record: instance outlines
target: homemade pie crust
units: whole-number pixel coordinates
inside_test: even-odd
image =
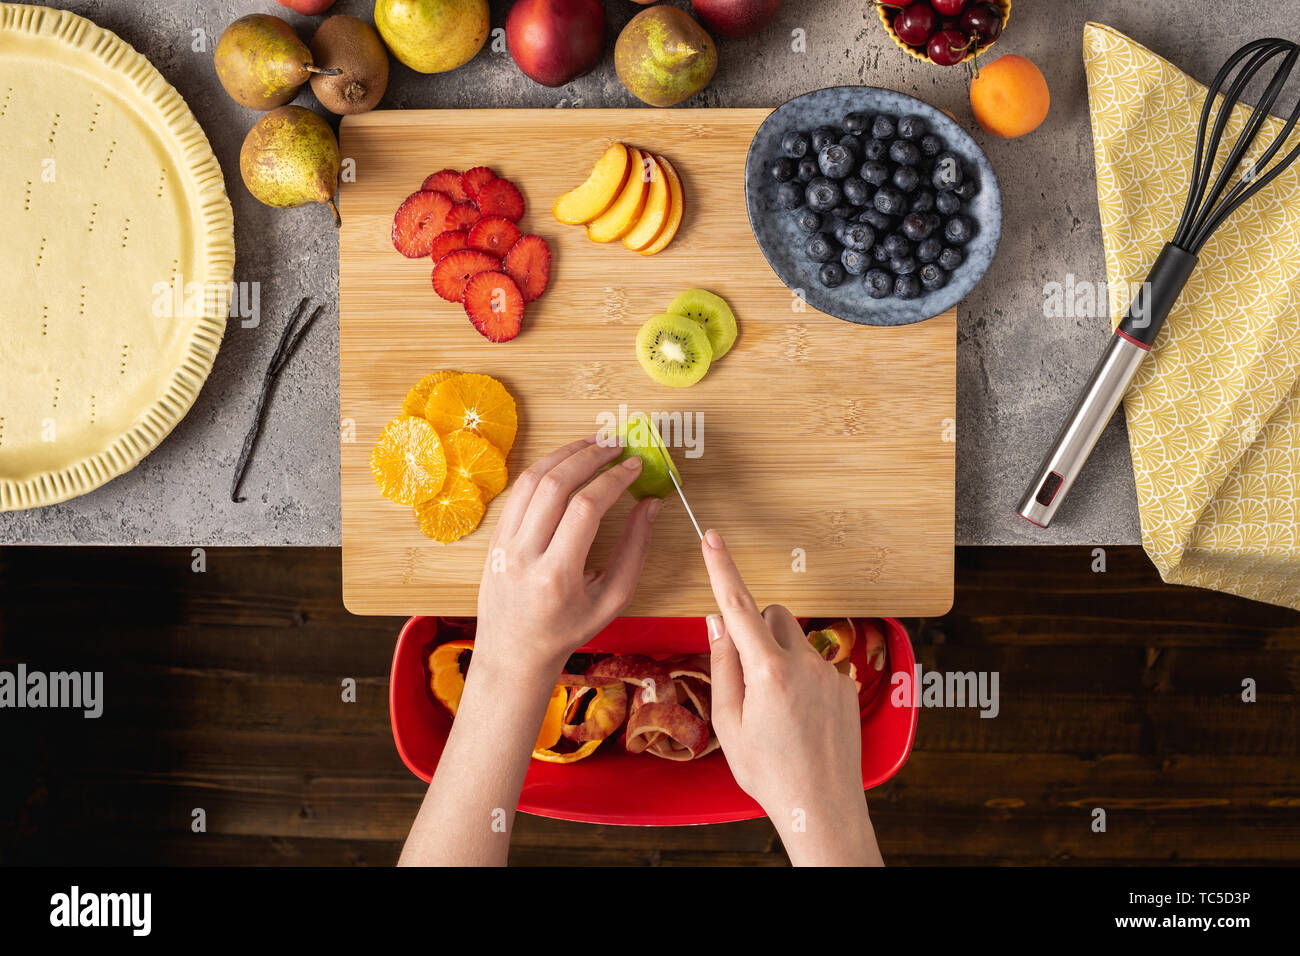
[[[49,505],[87,492],[132,468],[165,437],[190,408],[209,372],[223,336],[234,263],[233,219],[221,170],[204,133],[179,94],[146,59],[116,35],[75,14],[32,5],[0,4],[0,369],[0,512]]]

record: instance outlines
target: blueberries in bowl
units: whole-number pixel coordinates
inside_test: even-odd
[[[818,163],[823,175],[834,180],[842,180],[850,175],[856,164],[856,154],[846,146],[836,143],[825,147],[820,150],[818,156]]]
[[[780,136],[780,154],[767,158],[768,188],[774,191],[776,206],[792,211],[793,232],[798,232],[802,255],[824,288],[839,288],[849,277],[860,278],[861,294],[873,299],[914,299],[947,286],[966,260],[963,248],[979,231],[965,204],[979,193],[979,182],[921,116],[856,113],[846,114],[838,125],[825,124],[812,130],[790,129]]]

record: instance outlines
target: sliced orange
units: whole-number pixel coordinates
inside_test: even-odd
[[[449,474],[442,490],[433,497],[416,505],[415,510],[422,531],[426,536],[445,544],[453,542],[473,531],[481,521],[485,510],[482,495],[477,486],[472,481],[457,474]]]
[[[436,384],[425,407],[425,418],[440,432],[444,434],[464,429],[477,433],[499,449],[504,456],[508,454],[513,444],[518,426],[516,402],[502,384],[490,376],[464,372]]]
[[[465,687],[465,677],[474,644],[474,640],[456,640],[439,645],[430,655],[428,663],[431,676],[431,689],[435,697],[455,716]]]
[[[446,456],[439,435],[427,421],[410,415],[402,415],[387,424],[376,443],[371,456],[371,470],[376,483],[384,496],[397,503],[413,505],[434,497],[442,489],[447,475]]]
[[[449,474],[456,474],[473,481],[481,490],[485,505],[505,488],[508,478],[504,455],[498,449],[479,434],[465,429],[442,436],[447,457]]]
[[[424,376],[417,384],[412,387],[403,401],[401,409],[404,414],[420,417],[424,416],[427,402],[432,389],[440,382],[459,373],[454,371],[440,370]]]
[[[568,701],[568,687],[557,685],[552,692],[535,745],[535,750],[548,750],[557,744],[561,736],[563,717]]]

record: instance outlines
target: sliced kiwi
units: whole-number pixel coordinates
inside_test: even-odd
[[[663,498],[673,494],[674,486],[668,470],[681,484],[681,476],[651,418],[643,412],[630,414],[619,430],[619,439],[623,449],[618,462],[634,456],[642,458],[643,466],[640,475],[629,487],[628,492],[638,500],[651,496]]]
[[[704,327],[683,315],[661,314],[651,318],[639,330],[636,342],[636,352],[638,360],[649,376],[658,383],[674,387],[686,387],[699,381],[708,370],[712,357],[712,347]]]
[[[738,328],[734,314],[725,300],[715,294],[703,289],[690,289],[679,294],[668,307],[667,313],[688,317],[705,328],[713,351],[712,360],[718,360],[731,348],[737,337]]]

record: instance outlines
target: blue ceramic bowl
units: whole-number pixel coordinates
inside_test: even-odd
[[[1000,238],[1002,208],[997,179],[987,158],[971,137],[945,113],[911,96],[889,90],[859,86],[843,86],[819,90],[796,97],[772,112],[755,133],[747,156],[745,172],[746,205],[751,226],[760,247],[777,276],[792,290],[801,290],[808,304],[819,311],[859,324],[885,326],[912,324],[947,312],[973,289],[991,264]],[[772,160],[783,155],[779,140],[790,128],[809,132],[821,125],[841,126],[845,115],[851,112],[921,117],[951,152],[961,158],[966,175],[978,178],[979,193],[963,203],[963,212],[976,222],[976,236],[963,247],[965,261],[953,272],[946,286],[911,300],[870,298],[862,287],[860,277],[848,275],[838,288],[825,288],[818,278],[818,265],[802,255],[809,236],[794,223],[795,211],[780,209],[775,202],[779,184],[767,172]]]

